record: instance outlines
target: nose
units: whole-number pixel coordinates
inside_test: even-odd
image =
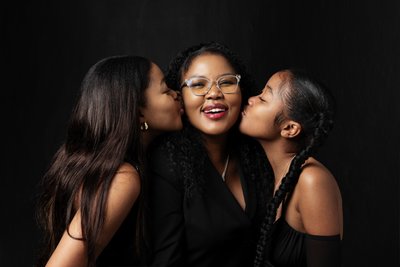
[[[213,99],[216,98],[221,98],[223,95],[222,91],[218,88],[216,83],[212,82],[214,83],[211,83],[211,87],[210,87],[208,92],[207,93],[206,97],[209,98]]]
[[[250,105],[250,106],[254,104],[255,98],[255,96],[253,96],[249,98],[248,101],[248,105]]]

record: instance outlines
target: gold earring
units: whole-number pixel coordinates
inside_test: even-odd
[[[140,125],[140,129],[143,131],[147,131],[148,130],[148,126],[147,122],[145,122]]]

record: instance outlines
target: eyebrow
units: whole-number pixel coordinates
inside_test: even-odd
[[[203,75],[193,75],[188,78],[186,79],[197,78],[204,78],[209,79],[209,78]],[[227,75],[236,75],[235,73],[229,72],[230,73],[225,73],[218,75],[216,79],[220,78],[221,77]]]

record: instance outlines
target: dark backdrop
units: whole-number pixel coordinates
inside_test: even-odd
[[[337,99],[339,111],[335,128],[327,144],[320,153],[320,159],[330,168],[337,178],[342,191],[344,210],[344,266],[399,266],[399,169],[400,163],[399,142],[400,24],[400,2],[395,0],[387,1],[329,1],[235,1],[231,0],[165,1],[58,1],[31,1],[9,3],[7,8],[2,7],[2,114],[3,152],[1,173],[0,266],[31,266],[40,236],[34,222],[33,202],[37,183],[63,138],[69,113],[82,78],[89,67],[102,57],[118,54],[135,54],[147,56],[164,68],[176,53],[187,46],[200,42],[214,40],[223,42],[241,55],[254,75],[260,88],[274,71],[288,67],[302,67],[314,72],[332,88]]]

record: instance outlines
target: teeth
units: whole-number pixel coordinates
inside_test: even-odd
[[[205,113],[213,113],[222,112],[226,110],[224,109],[218,108],[215,108],[205,111]]]

